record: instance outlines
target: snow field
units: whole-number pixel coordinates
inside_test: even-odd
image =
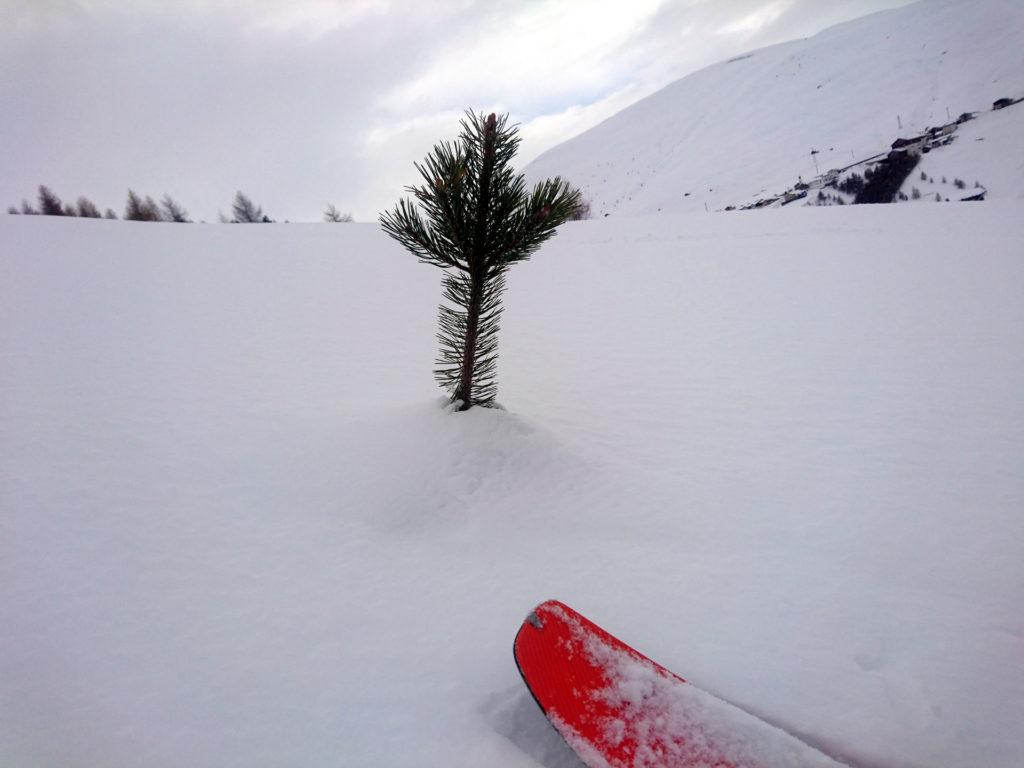
[[[844,762],[867,768],[1014,766],[1024,759],[1022,638],[1024,450],[1024,217],[1018,202],[955,206],[879,206],[594,221],[570,224],[530,262],[511,271],[498,365],[502,410],[450,414],[442,408],[431,375],[440,274],[412,259],[370,225],[183,226],[19,217],[0,217],[0,689],[0,766],[572,766],[574,760],[537,710],[514,668],[510,644],[523,616],[540,600],[556,596],[691,682],[786,729]]]

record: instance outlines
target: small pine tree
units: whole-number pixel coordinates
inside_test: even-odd
[[[170,195],[165,193],[160,205],[162,212],[162,219],[167,222],[186,223],[190,223],[187,211],[176,202]]]
[[[331,202],[327,207],[323,214],[325,222],[332,223],[349,223],[353,221],[352,215],[348,213],[341,213]]]
[[[123,218],[126,220],[150,222],[159,222],[163,220],[159,207],[153,199],[149,195],[144,199],[134,192],[133,190],[129,189],[125,213]]]
[[[78,216],[88,218],[102,218],[99,209],[88,199],[83,196],[78,198],[77,205],[77,212]]]
[[[144,221],[144,202],[133,190],[129,189],[128,194],[125,211],[123,217],[125,220],[136,221]]]
[[[40,185],[38,192],[39,210],[42,215],[62,216],[66,215],[63,205],[59,197],[55,194],[45,185]]]
[[[920,175],[921,182],[922,181],[927,181],[928,178],[926,173],[923,170]]]
[[[146,196],[144,203],[144,208],[146,216],[146,221],[160,222],[164,220],[163,215],[158,204],[156,202],[151,196]]]
[[[913,186],[911,194],[911,198],[914,200],[918,200],[922,197],[920,190]]]
[[[39,211],[35,210],[27,200],[23,200],[21,206],[21,213],[25,215],[38,215]]]
[[[114,210],[110,208],[107,208],[104,214],[104,219],[115,220],[118,218]]]
[[[12,205],[8,207],[7,212],[8,214],[13,215],[18,215],[21,213],[17,207]]]
[[[966,182],[959,178],[955,178],[954,183],[955,187],[961,190],[966,189]]]
[[[935,197],[935,201],[938,202],[942,202],[942,199],[941,194],[937,193],[936,193]]]
[[[268,223],[271,221],[263,212],[261,207],[253,203],[254,202],[240,191],[238,191],[233,202],[232,209],[234,215],[233,222],[238,223]]]
[[[137,221],[146,221],[149,219],[148,210],[144,199],[130,189],[125,212],[122,217],[124,220]]]
[[[445,300],[439,311],[441,353],[434,376],[460,410],[493,405],[496,392],[497,338],[506,273],[512,265],[530,258],[580,204],[580,193],[558,177],[541,182],[528,192],[524,177],[513,170],[512,161],[520,143],[517,128],[508,124],[508,117],[467,112],[456,142],[439,142],[422,164],[415,164],[424,184],[407,188],[419,204],[403,198],[393,210],[380,215],[382,229],[425,263],[445,270],[443,284]]]
[[[77,217],[78,214],[77,209],[73,204],[69,203],[65,203],[63,206],[63,215],[67,217]]]

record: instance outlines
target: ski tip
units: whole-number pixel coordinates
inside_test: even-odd
[[[527,615],[524,619],[518,633],[521,634],[524,628],[528,626],[536,630],[543,630],[545,625],[545,615],[553,611],[557,612],[560,611],[571,613],[575,613],[570,608],[563,603],[555,599],[549,599],[540,603],[532,610]]]
[[[521,668],[519,656],[521,648],[525,639],[524,634],[543,631],[547,622],[546,615],[553,610],[571,610],[558,600],[550,599],[538,604],[523,620],[513,643],[513,650],[517,665]]]
[[[553,599],[548,599],[535,606],[529,613],[524,620],[524,624],[529,624],[538,629],[543,629],[542,613],[555,607],[568,608],[564,604],[557,600]]]

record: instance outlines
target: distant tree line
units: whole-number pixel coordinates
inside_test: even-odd
[[[12,214],[118,219],[117,213],[109,207],[101,214],[99,207],[86,197],[79,197],[75,203],[63,202],[47,185],[39,185],[35,206],[26,199],[22,201],[20,206],[8,206],[7,213]],[[159,202],[150,196],[143,196],[129,188],[122,220],[153,222],[192,223],[188,211],[168,194],[164,195]],[[238,190],[232,204],[232,214],[230,218],[221,213],[219,219],[221,223],[272,223],[273,219],[264,213],[263,208],[242,192]],[[341,212],[331,203],[324,213],[324,221],[339,223],[354,221],[351,214]]]
[[[330,223],[349,223],[353,221],[352,215],[348,213],[341,213],[333,204],[329,204],[323,215],[324,221]]]
[[[10,214],[39,215],[94,218],[118,219],[117,213],[109,207],[101,214],[99,208],[90,200],[83,196],[79,197],[76,203],[63,203],[57,194],[45,185],[40,185],[37,196],[37,205],[33,206],[28,200],[23,200],[20,207],[11,206],[6,210]],[[129,188],[127,202],[123,216],[123,220],[190,223],[187,211],[167,193],[158,204],[151,196],[142,197]]]
[[[79,197],[76,204],[62,202],[59,197],[45,185],[40,185],[38,189],[37,206],[33,206],[26,198],[22,200],[20,208],[16,206],[8,206],[7,214],[66,216],[93,218],[103,218],[116,219],[117,215],[113,210],[108,208],[105,214],[101,214],[97,206],[87,198]]]
[[[124,216],[125,220],[137,221],[160,222],[191,223],[187,212],[166,193],[159,204],[149,196],[143,198],[132,190],[129,190]]]
[[[863,187],[856,195],[855,204],[890,203],[894,201],[902,185],[919,162],[919,157],[916,153],[894,151],[890,153],[886,160],[866,169]]]
[[[228,218],[221,212],[219,219],[221,223],[273,223],[272,219],[263,212],[262,207],[256,204],[241,191],[237,191],[232,206],[233,217]]]

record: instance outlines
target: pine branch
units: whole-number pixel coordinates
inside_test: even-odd
[[[468,267],[462,264],[443,247],[443,239],[436,238],[434,230],[426,225],[412,202],[403,198],[393,211],[381,214],[380,221],[383,230],[397,240],[408,250],[418,257],[420,261],[442,268],[453,267],[468,272]]]

